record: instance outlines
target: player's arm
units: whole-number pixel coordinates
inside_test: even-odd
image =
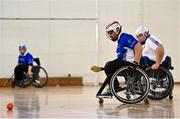
[[[29,55],[28,58],[28,74],[31,75],[32,73],[33,62],[33,58],[32,55]]]
[[[32,65],[28,65],[28,74],[31,75],[32,73]]]
[[[128,47],[134,50],[134,62],[138,64],[140,63],[140,61],[142,53],[142,47],[140,43],[131,35],[129,35],[127,40],[125,42],[127,47]]]
[[[149,42],[149,46],[156,51],[156,63],[152,65],[151,69],[152,68],[154,70],[158,69],[159,68],[159,64],[160,65],[164,55],[164,47],[163,46],[159,41],[155,40],[150,40],[153,42]]]
[[[159,66],[160,65],[164,55],[164,48],[162,44],[159,44],[156,49],[156,62]]]
[[[139,65],[142,53],[142,47],[140,43],[137,43],[134,48],[134,54],[135,52],[134,58],[134,62],[138,63]]]

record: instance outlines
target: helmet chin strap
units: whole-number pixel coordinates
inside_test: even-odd
[[[146,38],[144,41],[140,42],[141,45],[144,45],[146,41]]]

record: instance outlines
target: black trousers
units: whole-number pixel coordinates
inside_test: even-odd
[[[14,71],[15,77],[15,81],[20,80],[22,80],[24,75],[24,71],[25,73],[28,69],[28,65],[19,65],[15,67]]]
[[[124,61],[119,59],[115,59],[115,60],[107,62],[104,67],[105,74],[107,75],[106,81],[107,80],[108,80],[108,84],[110,85],[110,81],[113,74],[120,68],[126,66],[130,64],[130,62]],[[115,81],[115,86],[119,87],[119,83],[117,79]]]
[[[150,67],[157,62],[154,61],[149,59],[149,58],[145,56],[141,58],[140,63],[140,64],[142,67],[144,69],[148,67]],[[163,62],[162,61],[161,66],[167,69],[170,69],[172,67],[171,64],[171,57],[167,56]]]

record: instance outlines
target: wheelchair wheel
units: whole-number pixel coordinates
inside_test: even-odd
[[[124,103],[132,104],[137,103],[147,98],[150,87],[149,79],[147,74],[141,69],[138,67],[134,69],[129,66],[125,66],[116,71],[113,75],[111,79],[110,86],[111,91],[116,98],[120,101]],[[119,84],[117,83],[118,81],[119,83]]]
[[[167,97],[171,95],[173,90],[174,84],[173,76],[172,76],[171,72],[163,67],[160,66],[158,70],[152,70],[151,68],[147,68],[146,71],[147,75],[149,76],[150,84],[150,91],[148,97],[148,98],[155,99],[162,99]]]
[[[33,75],[34,76],[30,77],[30,80],[32,84],[33,85],[38,88],[41,88],[47,85],[48,81],[48,76],[47,72],[43,67],[39,66],[34,66],[32,70],[33,71]],[[38,83],[34,80],[36,80],[40,83]]]
[[[17,86],[21,88],[25,88],[29,86],[31,83],[25,73],[23,76],[22,84],[20,85],[18,85],[14,83],[15,79],[14,80],[15,74],[13,74],[10,78],[9,80],[10,84],[14,89],[16,85]]]

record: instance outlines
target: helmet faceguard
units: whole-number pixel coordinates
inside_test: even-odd
[[[27,50],[27,48],[25,44],[23,44],[19,46],[19,50],[21,50],[22,49]]]
[[[118,23],[120,22],[114,21],[113,22],[109,24],[106,28],[106,34],[108,38],[112,40],[112,38],[110,36],[111,33],[114,32],[117,34],[119,34],[119,31],[118,33],[117,29],[121,29],[121,25]]]

